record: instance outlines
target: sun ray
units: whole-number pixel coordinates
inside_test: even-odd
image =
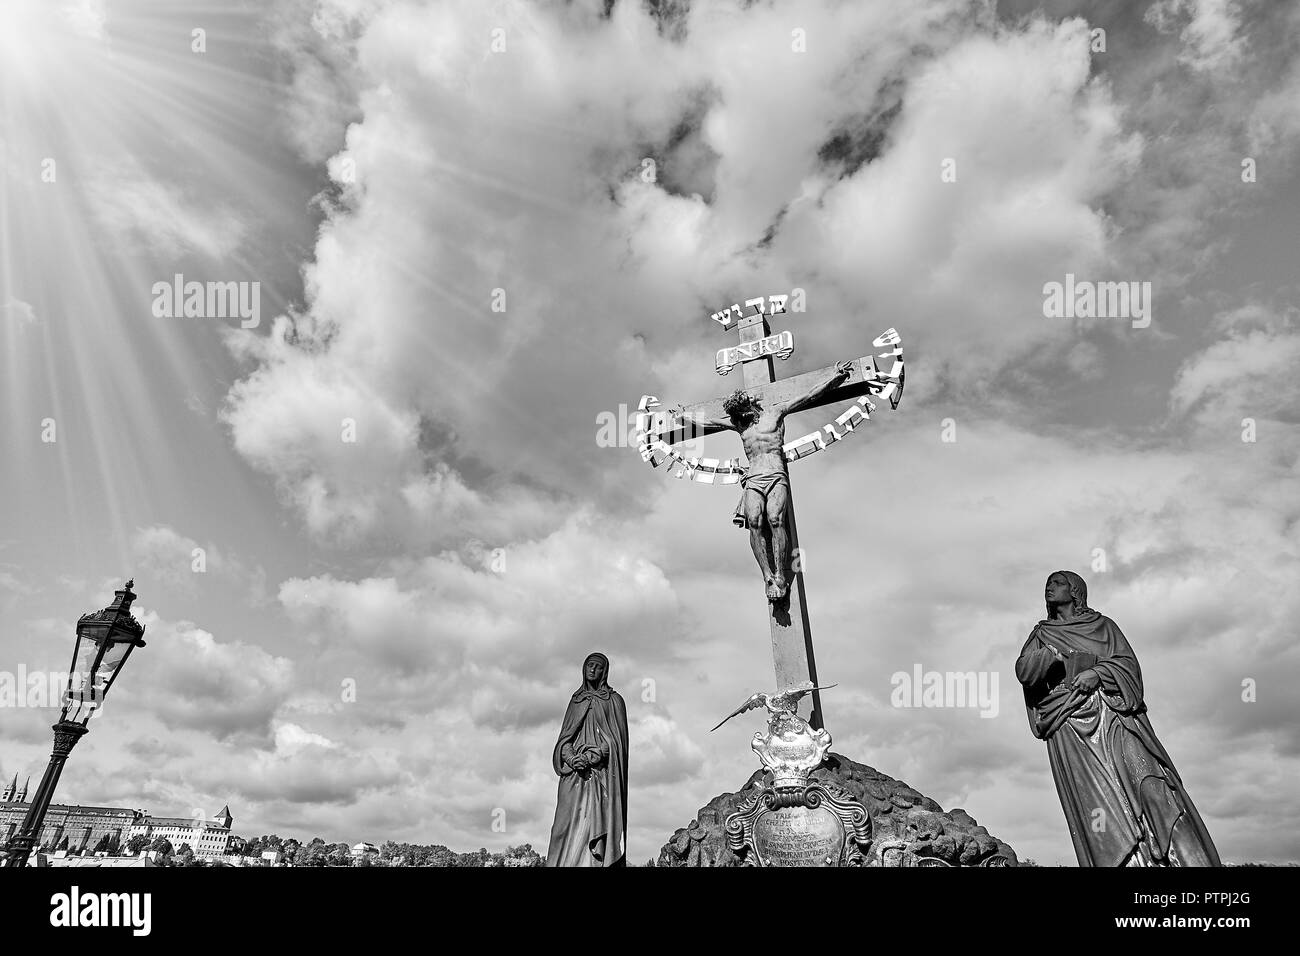
[[[267,496],[266,484],[233,455],[215,414],[238,371],[222,333],[238,321],[157,317],[151,310],[154,285],[178,274],[200,281],[243,281],[260,283],[262,326],[243,334],[257,335],[301,296],[300,264],[309,252],[314,223],[307,199],[319,187],[320,171],[307,168],[277,132],[281,97],[262,5],[244,0],[228,4],[142,0],[3,0],[0,9],[0,332],[4,434],[14,495],[51,506],[53,494],[68,517],[60,523],[63,546],[78,553],[113,551],[112,563],[127,564],[132,530],[166,512],[183,519],[199,452],[215,476],[253,498]],[[41,421],[54,420],[56,442],[41,442]],[[204,50],[193,48],[198,29],[204,30]],[[180,415],[171,407],[188,404],[197,409]],[[200,431],[187,435],[187,417]]]

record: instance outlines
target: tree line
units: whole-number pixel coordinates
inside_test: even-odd
[[[282,838],[272,833],[247,840],[233,836],[226,855],[260,859],[264,852],[273,851],[280,853],[280,861],[288,865],[312,867],[340,866],[479,867],[502,866],[543,866],[544,860],[529,843],[492,853],[485,848],[460,854],[442,845],[426,845],[385,841],[376,851],[353,855],[351,846],[344,843],[328,843],[318,836],[305,843],[293,838]],[[189,843],[181,842],[177,847],[164,837],[151,838],[138,834],[121,844],[117,834],[102,836],[89,854],[105,853],[110,856],[136,856],[142,851],[156,851],[166,866],[222,866],[222,862],[198,859]],[[49,841],[41,847],[42,851],[69,850],[69,838],[65,836],[55,845]]]

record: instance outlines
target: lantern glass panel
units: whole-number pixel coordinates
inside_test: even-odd
[[[90,635],[85,633],[79,634],[73,660],[69,683],[69,695],[88,691],[91,681],[91,675],[96,663],[101,642]]]
[[[130,641],[110,641],[96,667],[96,659],[104,641],[96,636],[82,635],[79,639],[65,700],[69,712],[66,719],[77,721],[91,716],[94,710],[103,704],[108,687],[131,647]]]

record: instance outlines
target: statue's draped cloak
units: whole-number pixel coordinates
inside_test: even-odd
[[[558,739],[553,752],[553,767],[559,778],[557,808],[547,856],[547,866],[625,866],[626,838],[626,805],[628,781],[628,729],[625,704],[621,696],[604,683],[596,690],[584,684],[583,688],[574,693],[566,710]],[[603,765],[583,771],[575,770],[568,762],[573,753],[591,747],[602,749],[601,744],[607,744],[608,758]]]
[[[1221,866],[1215,847],[1170,758],[1156,736],[1146,712],[1140,668],[1132,648],[1115,622],[1095,611],[1087,610],[1067,621],[1043,620],[1033,630],[1016,663],[1016,674],[1023,686],[1029,722],[1035,736],[1046,741],[1053,775],[1080,866],[1166,865]],[[1082,693],[1069,686],[1077,675],[1090,667],[1100,676],[1101,684],[1093,693]],[[1055,648],[1066,660],[1060,662],[1049,648]]]

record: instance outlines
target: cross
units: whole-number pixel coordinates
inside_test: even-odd
[[[756,310],[748,315],[737,305],[712,317],[725,326],[731,324],[733,310],[738,318],[739,345],[718,351],[717,368],[722,375],[741,362],[744,390],[768,408],[806,394],[827,380],[834,366],[781,379],[775,377],[772,356],[788,357],[794,346],[791,332],[772,337],[767,317],[784,312],[785,296],[771,296],[772,310],[764,314],[762,298],[745,301]],[[787,561],[783,577],[791,584],[784,599],[768,602],[772,653],[779,692],[787,692],[807,681],[815,688],[818,684],[801,561]],[[858,399],[836,422],[848,433],[875,408],[866,395],[885,397],[896,408],[903,386],[903,366],[898,335],[891,329],[873,341],[876,347],[895,346],[883,355],[896,359],[888,372],[882,372],[871,354],[852,361],[848,376],[800,408],[805,410]],[[642,457],[654,464],[654,451],[692,438],[730,429],[706,423],[728,419],[723,409],[724,397],[681,406],[681,416],[666,423],[667,427],[652,436],[645,425]],[[831,424],[824,429],[784,445],[787,462],[801,458],[844,436]],[[703,470],[703,480],[711,482],[720,474],[724,483],[740,480],[739,467],[709,459],[685,461],[673,455],[686,468]],[[790,555],[799,554],[792,493],[787,497],[786,516]],[[819,692],[813,691],[810,724],[815,730],[824,726]]]

